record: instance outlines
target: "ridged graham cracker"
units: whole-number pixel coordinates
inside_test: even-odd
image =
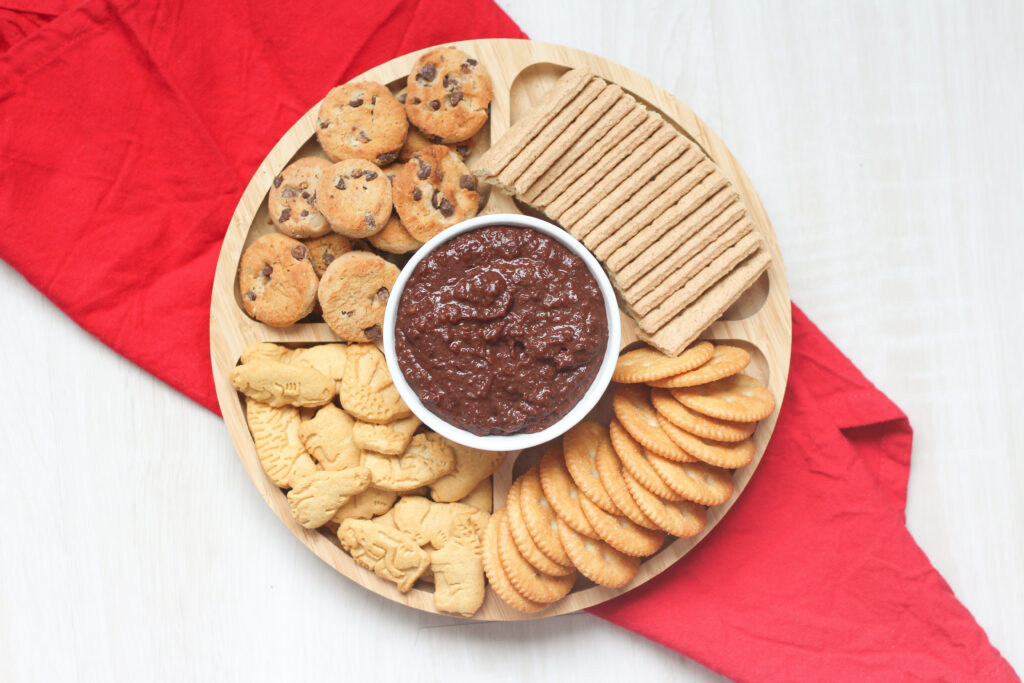
[[[638,314],[645,315],[666,300],[676,291],[683,287],[727,250],[737,244],[754,229],[752,223],[748,218],[732,224],[719,235],[713,238],[700,249],[690,258],[684,261],[682,266],[670,271],[656,286],[635,299],[632,294],[625,293],[624,297]],[[687,243],[695,241],[691,239]]]
[[[662,256],[673,251],[679,243],[732,204],[736,203],[737,196],[732,188],[726,187],[713,195],[695,211],[687,213],[686,197],[660,217],[653,223],[649,234],[638,233],[604,261],[615,275],[616,284],[622,288],[628,288],[660,261]],[[662,232],[662,237],[656,238],[653,245],[649,242],[650,236]]]
[[[607,260],[614,252],[635,237],[637,245],[650,241],[650,234],[638,238],[641,233],[664,231],[674,221],[681,220],[680,212],[690,193],[714,170],[714,166],[703,156],[699,162],[662,195],[658,197],[647,207],[611,233],[603,235],[588,235],[589,245],[600,259]]]
[[[742,205],[735,203],[730,205],[675,246],[664,252],[661,260],[631,285],[623,288],[624,296],[635,301],[659,286],[662,281],[672,276],[676,270],[685,266],[706,247],[735,224],[745,221],[749,223]],[[687,277],[693,276],[691,272],[687,271]]]
[[[550,169],[557,163],[567,159],[577,144],[603,121],[607,121],[605,133],[626,114],[629,102],[622,100],[624,94],[618,85],[607,84],[603,91],[574,119],[526,169],[515,181],[516,193],[521,195],[526,192]],[[586,150],[581,147],[578,153],[566,162],[566,167]],[[611,113],[611,117],[605,117],[621,100],[623,104],[618,111]]]
[[[772,259],[766,251],[762,250],[742,263],[706,291],[684,311],[653,333],[639,332],[640,337],[662,351],[672,355],[678,355],[695,339],[727,310],[757,279],[767,268]]]
[[[491,183],[506,192],[517,193],[516,180],[554,141],[607,87],[607,83],[599,78],[590,81],[574,99],[542,128],[535,132],[535,136],[506,166]]]
[[[607,151],[591,160],[591,154],[586,154],[578,160],[579,165],[587,165],[587,170],[566,187],[549,196],[547,190],[540,200],[548,199],[536,205],[551,215],[559,215],[610,172],[637,147],[652,135],[663,123],[662,118],[653,116],[638,105],[636,110],[645,112],[641,121],[633,125],[636,120],[629,116],[624,121],[634,126],[621,138],[615,128],[605,137],[612,138],[610,146],[599,145]]]
[[[654,333],[676,315],[683,311],[706,290],[734,268],[738,264],[751,255],[761,247],[762,241],[757,233],[747,235],[734,245],[724,251],[708,265],[694,276],[682,287],[676,290],[661,303],[642,316],[637,316],[637,321],[642,330],[648,333]]]
[[[652,254],[658,257],[668,252],[682,240],[687,238],[694,228],[688,224],[679,229],[689,215],[697,211],[722,189],[728,187],[728,180],[716,169],[701,181],[674,206],[650,225],[630,238],[622,248],[607,259],[609,264],[615,259],[620,268],[626,263],[635,259],[642,253]],[[654,244],[658,245],[654,250],[647,250]],[[670,242],[666,242],[669,234],[673,235]],[[618,255],[618,251],[622,251],[623,255]]]
[[[691,148],[691,142],[668,126],[664,126],[663,130],[670,136],[665,144],[652,155],[639,157],[640,165],[634,168],[633,156],[643,155],[639,149],[622,164],[623,172],[618,169],[562,215],[560,219],[563,226],[579,239],[586,235],[606,217],[618,208],[627,203],[630,198],[673,162]]]
[[[605,257],[629,238],[651,223],[681,199],[709,174],[713,167],[705,160],[697,147],[692,144],[685,154],[671,164],[648,184],[612,213],[585,237],[584,242],[596,255],[600,250]]]
[[[486,152],[482,156],[474,169],[476,176],[484,178],[496,177],[529,142],[533,137],[568,105],[593,79],[594,75],[588,69],[574,69],[569,71],[560,78],[546,96],[544,102],[532,109],[529,114],[520,119]]]
[[[646,110],[638,106],[634,98],[624,92],[606,113],[562,154],[522,195],[522,199],[540,208],[558,194],[553,194],[545,201],[549,191],[556,192],[553,188],[560,184],[562,190],[593,165],[618,139],[613,133],[618,132],[623,136],[646,119]],[[595,154],[597,149],[601,151],[587,162],[585,157]]]
[[[652,156],[677,135],[674,129],[664,124],[663,119],[655,114],[650,114],[647,120],[632,134],[620,142],[593,167],[564,192],[559,198],[547,206],[545,211],[548,215],[558,219],[570,212],[577,203],[582,203],[586,207],[592,206],[603,194],[597,194],[599,186],[605,194],[613,187],[626,180]]]

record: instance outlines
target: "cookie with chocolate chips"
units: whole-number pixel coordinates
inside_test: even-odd
[[[406,139],[408,123],[403,106],[387,88],[379,84],[367,81],[347,84],[333,88],[324,99],[319,110],[316,127],[318,141],[331,159],[335,161],[351,158],[359,158],[371,161],[381,166],[394,162]]]
[[[238,283],[243,309],[253,318],[274,327],[283,327],[294,324],[312,311],[317,298],[318,280],[306,246],[302,243],[279,233],[271,233],[253,242],[243,253],[239,263]]]
[[[400,162],[407,162],[417,152],[431,145],[442,144],[439,137],[433,136],[428,136],[414,126],[410,126],[406,141],[399,153],[398,158]],[[465,161],[469,156],[476,145],[478,136],[474,136],[466,140],[445,145],[458,154],[461,160]]]
[[[469,139],[482,128],[488,117],[488,107],[493,95],[492,82],[485,68],[474,58],[453,46],[428,50],[417,59],[407,80],[405,106],[409,121],[427,136],[435,136],[440,142],[453,143]]]
[[[352,250],[352,243],[350,239],[339,234],[331,232],[330,234],[318,238],[307,240],[305,243],[315,270],[318,277],[322,277],[326,270],[336,258]]]
[[[318,183],[323,172],[331,166],[331,161],[318,157],[306,157],[293,162],[274,178],[268,197],[268,207],[270,218],[279,231],[293,238],[302,239],[322,236],[331,232],[330,226],[316,207],[316,194]]]
[[[392,184],[381,168],[370,162],[362,159],[347,159],[334,164],[321,175],[317,190],[317,207],[335,232],[353,238],[367,237],[381,231],[392,211]]]
[[[353,251],[337,257],[327,269],[320,281],[318,295],[325,321],[335,334],[343,340],[351,342],[371,342],[380,338],[386,304],[400,271],[395,265],[372,253],[363,251]]]
[[[404,254],[418,249],[422,244],[417,240],[404,228],[398,215],[393,213],[382,230],[368,239],[375,249],[396,254]]]
[[[394,181],[394,202],[403,226],[418,241],[425,242],[445,228],[476,215],[479,208],[480,199],[475,178],[455,152],[443,145],[434,145],[417,152],[405,165]]]

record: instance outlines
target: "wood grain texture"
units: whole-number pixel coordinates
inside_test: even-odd
[[[1018,85],[1024,76],[1024,10],[1019,3],[865,2],[842,6],[791,0],[759,5],[737,0],[606,1],[498,0],[534,39],[563,43],[602,55],[644,74],[684,102],[727,142],[758,188],[784,251],[793,298],[860,368],[907,411],[916,430],[907,523],[919,544],[1012,665],[1024,672],[1024,496],[1024,433],[1013,426],[1024,399],[1023,309],[1006,277],[1024,252],[1019,216],[1024,214],[1024,95]],[[0,458],[13,489],[0,502],[0,679],[7,681],[98,680],[314,680],[336,677],[341,665],[352,678],[415,676],[432,681],[596,681],[601,680],[718,681],[722,678],[691,660],[584,613],[528,622],[491,623],[459,620],[408,610],[341,578],[285,530],[250,483],[221,420],[107,349],[74,324],[7,265],[0,263],[0,298],[5,314],[4,357]],[[20,491],[25,482],[46,483],[44,504],[29,506]],[[363,655],[342,661],[337,650]]]
[[[731,181],[773,259],[759,287],[755,287],[706,332],[703,338],[738,343],[751,350],[755,359],[749,372],[767,383],[778,400],[775,412],[760,423],[754,437],[757,453],[753,463],[735,472],[735,494],[726,504],[710,509],[706,528],[696,537],[676,540],[643,562],[637,577],[622,589],[609,589],[597,586],[579,589],[539,613],[523,614],[509,607],[489,588],[484,604],[472,619],[487,620],[535,619],[572,612],[603,602],[646,582],[674,563],[710,533],[742,493],[760,461],[777,420],[788,373],[791,338],[790,306],[782,259],[767,216],[751,184],[724,144],[684,105],[649,80],[601,57],[561,46],[520,40],[479,40],[457,44],[487,67],[495,87],[489,126],[490,139],[499,138],[547,92],[559,75],[569,68],[587,67],[598,76],[621,86],[697,143]],[[245,420],[243,405],[228,376],[246,346],[256,341],[299,343],[330,341],[337,339],[325,324],[304,324],[274,329],[249,318],[239,306],[236,273],[242,250],[258,234],[266,234],[265,199],[273,178],[299,154],[307,154],[315,143],[316,105],[299,120],[268,154],[246,189],[228,228],[217,265],[211,305],[211,355],[219,402],[231,438],[253,483],[281,521],[312,551],[339,572],[375,593],[424,611],[435,612],[431,587],[400,593],[395,585],[361,568],[339,546],[333,533],[304,529],[291,516],[286,495],[271,482],[261,467]],[[418,53],[412,53],[379,66],[355,78],[391,85],[406,77]],[[511,454],[494,476],[494,506],[503,507],[519,454]],[[636,322],[622,314],[622,348],[638,341]],[[495,189],[488,199],[489,210],[515,210]],[[486,142],[473,150],[476,155],[486,150]]]

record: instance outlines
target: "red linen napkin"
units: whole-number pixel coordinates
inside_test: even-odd
[[[473,37],[526,37],[490,0],[405,3],[389,0],[288,5],[240,0],[198,3],[120,3],[89,0],[68,11],[57,2],[19,1],[0,12],[0,208],[9,225],[0,233],[0,255],[79,324],[112,348],[216,412],[209,357],[208,318],[214,267],[222,236],[244,186],[272,145],[329,87],[389,58],[429,45]],[[592,611],[736,678],[839,680],[922,678],[1008,680],[1016,676],[914,543],[902,523],[912,433],[904,415],[869,383],[798,310],[794,309],[793,365],[782,413],[767,455],[744,495],[713,534],[677,565],[640,589]]]

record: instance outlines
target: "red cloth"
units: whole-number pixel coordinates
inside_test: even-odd
[[[215,260],[225,228],[243,188],[266,153],[291,124],[333,85],[398,54],[446,41],[478,37],[526,37],[490,0],[401,3],[396,0],[311,4],[307,9],[241,0],[195,3],[114,3],[90,0],[66,12],[59,2],[1,1],[0,29],[0,210],[12,225],[0,234],[0,255],[92,335],[213,411],[217,410],[209,362],[208,314]],[[847,680],[913,678],[961,680],[1017,680],[1015,675],[918,548],[902,524],[912,435],[905,416],[864,378],[798,310],[794,309],[793,364],[782,413],[768,453],[746,492],[720,526],[697,549],[654,581],[592,612],[677,650],[730,677],[781,680]]]

